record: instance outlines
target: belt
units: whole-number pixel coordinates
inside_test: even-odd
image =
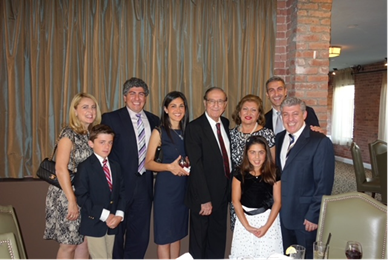
[[[245,211],[247,210],[243,209],[244,213],[246,213],[248,215],[255,215],[263,213],[268,209],[264,207],[262,207],[249,211]]]

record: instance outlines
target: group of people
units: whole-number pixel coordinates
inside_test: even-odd
[[[144,109],[149,91],[147,84],[139,78],[131,78],[124,83],[123,92],[125,107],[101,115],[97,101],[91,94],[78,93],[71,102],[69,114],[69,123],[61,132],[58,139],[56,169],[61,189],[50,185],[46,199],[46,227],[43,238],[56,240],[59,244],[57,258],[90,258],[113,258],[140,259],[144,258],[149,242],[151,210],[153,204],[154,230],[154,241],[157,245],[158,258],[170,259],[179,257],[182,239],[189,234],[189,253],[196,259],[225,259],[228,210],[233,234],[231,254],[234,258],[247,256],[267,258],[271,253],[280,253],[293,243],[306,246],[306,258],[312,258],[312,245],[315,240],[322,195],[331,194],[334,177],[334,153],[331,141],[322,133],[315,112],[298,98],[288,97],[284,81],[279,77],[271,77],[266,84],[266,92],[273,108],[265,114],[262,101],[257,95],[247,95],[240,100],[232,116],[237,127],[230,129],[228,119],[222,116],[227,106],[227,95],[222,88],[214,87],[207,89],[203,97],[204,113],[190,122],[187,99],[181,91],[171,91],[163,100],[161,118]],[[155,151],[161,147],[163,155],[161,161],[155,161]],[[70,182],[69,171],[77,172],[74,185]]]

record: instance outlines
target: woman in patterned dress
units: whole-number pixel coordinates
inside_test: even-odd
[[[231,252],[233,258],[242,258],[247,257],[263,259],[267,259],[271,254],[283,252],[283,248],[279,216],[279,212],[281,207],[281,189],[280,174],[276,167],[271,155],[269,149],[266,139],[260,136],[252,136],[247,140],[241,165],[236,170],[233,181],[232,192],[232,200],[238,219],[235,226],[233,236]]]
[[[46,225],[44,233],[44,239],[55,240],[59,243],[59,249],[57,254],[57,258],[62,258],[71,259],[75,258],[80,259],[88,259],[89,257],[86,241],[83,236],[78,233],[78,229],[80,224],[80,217],[79,210],[74,193],[74,188],[71,183],[70,179],[69,170],[76,172],[77,165],[91,155],[92,151],[88,144],[89,134],[91,127],[101,122],[101,113],[95,97],[89,94],[83,93],[79,93],[74,96],[71,102],[69,110],[69,125],[62,129],[58,139],[56,159],[56,171],[62,190],[52,185],[49,186],[46,198]]]
[[[188,168],[182,168],[179,164],[180,159],[187,159],[184,147],[184,134],[185,128],[189,120],[189,116],[187,101],[183,93],[176,91],[172,91],[165,96],[163,103],[163,110],[161,116],[161,125],[160,129],[154,129],[149,141],[145,165],[147,169],[158,173],[155,181],[154,202],[154,240],[157,245],[157,253],[159,259],[174,259],[179,257],[180,251],[181,240],[188,235],[188,221],[189,211],[184,202],[187,184]],[[161,163],[155,162],[154,159],[156,148],[161,144],[163,154],[163,158]]]
[[[237,126],[230,130],[231,142],[231,155],[234,168],[241,164],[247,138],[251,136],[261,136],[265,138],[268,143],[273,161],[275,161],[275,136],[272,130],[264,127],[265,121],[263,103],[260,97],[250,94],[243,97],[237,105],[232,117]],[[233,231],[236,218],[235,212],[232,204],[230,204],[231,231]]]

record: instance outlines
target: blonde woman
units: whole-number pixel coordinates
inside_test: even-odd
[[[91,127],[101,122],[101,112],[96,100],[92,95],[85,93],[79,93],[74,96],[71,102],[69,112],[69,125],[63,128],[60,133],[58,140],[56,159],[56,172],[62,189],[56,187],[52,185],[49,186],[46,198],[46,227],[44,233],[44,239],[53,240],[59,242],[59,249],[57,254],[57,258],[62,259],[89,259],[89,254],[86,242],[83,236],[78,233],[78,229],[80,224],[80,214],[74,193],[74,188],[71,183],[69,170],[76,172],[78,164],[86,159],[92,154],[92,149],[88,146],[89,132]]]

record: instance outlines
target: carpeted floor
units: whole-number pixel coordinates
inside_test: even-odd
[[[335,166],[335,172],[334,183],[332,193],[333,195],[343,193],[355,191],[357,191],[356,184],[356,180],[353,165],[344,163],[342,162],[336,161]],[[367,169],[365,169],[367,178],[372,176],[371,170]],[[380,201],[381,201],[381,194],[376,193],[375,198]],[[371,195],[371,193],[367,193],[365,194]]]

